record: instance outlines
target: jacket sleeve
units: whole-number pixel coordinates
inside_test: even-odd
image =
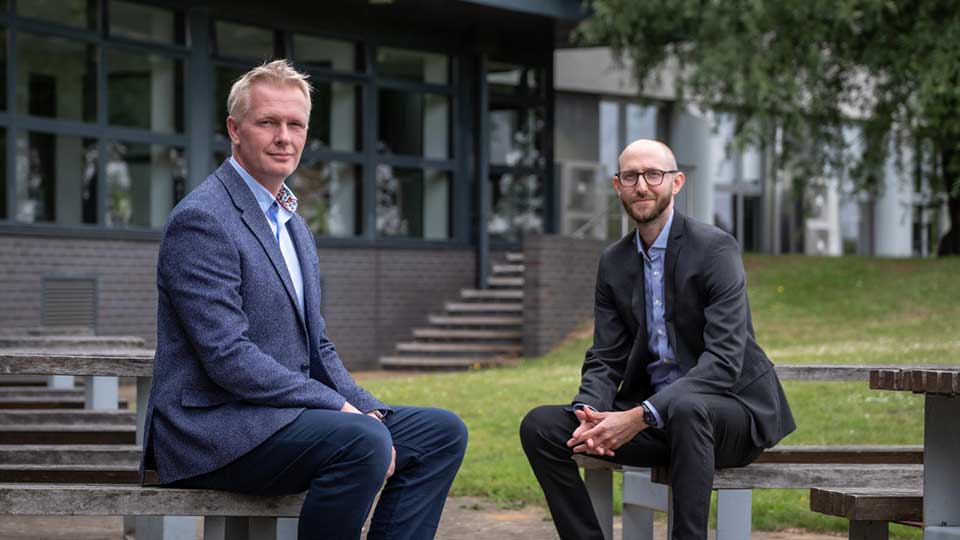
[[[355,381],[346,369],[341,360],[332,341],[327,337],[323,328],[324,324],[321,320],[321,330],[319,340],[319,355],[324,368],[335,383],[338,391],[346,400],[363,413],[368,413],[374,410],[390,411],[392,409],[380,401],[359,385]]]
[[[168,225],[160,250],[158,266],[159,282],[167,295],[205,371],[212,381],[242,400],[274,407],[301,407],[339,410],[346,399],[333,389],[318,381],[288,369],[260,350],[248,337],[249,321],[242,308],[243,300],[240,293],[242,261],[234,242],[217,219],[209,213],[198,209],[186,209],[175,214]]]
[[[716,241],[705,265],[704,292],[706,298],[704,310],[705,325],[703,330],[704,348],[695,365],[684,375],[649,398],[649,402],[657,409],[663,422],[667,422],[671,413],[671,405],[678,396],[692,393],[723,394],[731,390],[740,378],[748,335],[748,310],[745,277],[742,261],[736,241],[728,235],[724,235]],[[683,317],[683,313],[677,313],[676,317]]]
[[[624,376],[631,347],[630,334],[616,309],[613,299],[613,291],[604,278],[604,260],[602,256],[597,274],[594,310],[594,334],[593,343],[586,353],[582,369],[581,383],[579,391],[572,403],[588,405],[600,411],[612,411],[617,391]]]

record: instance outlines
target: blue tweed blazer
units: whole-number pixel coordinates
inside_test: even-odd
[[[319,259],[312,234],[298,214],[286,224],[299,256],[304,284],[304,316],[296,306],[296,295],[278,243],[252,192],[227,161],[176,206],[168,221],[160,247],[158,265],[158,341],[144,435],[144,455],[141,469],[156,467],[162,484],[217,470],[260,444],[308,408],[340,409],[346,399],[363,412],[389,408],[358,386],[347,372],[326,332],[320,308]]]

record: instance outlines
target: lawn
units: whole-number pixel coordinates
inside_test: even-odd
[[[775,363],[960,363],[960,260],[897,260],[853,257],[746,256],[748,286],[757,338]],[[457,495],[480,495],[505,505],[542,504],[542,496],[521,450],[517,433],[523,414],[540,403],[567,403],[578,390],[579,370],[589,337],[569,340],[543,358],[527,359],[518,367],[454,373],[361,379],[363,384],[386,402],[438,406],[456,411],[469,426],[471,440],[467,455],[452,492]],[[789,382],[784,383],[799,428],[783,442],[787,444],[920,444],[922,440],[922,398],[904,393],[871,391],[862,383]],[[756,490],[754,496],[753,526],[764,531],[798,527],[819,531],[844,531],[845,521],[810,513],[806,490]],[[894,526],[894,538],[918,538],[917,531]]]

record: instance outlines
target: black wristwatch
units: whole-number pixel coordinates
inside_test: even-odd
[[[378,409],[374,409],[370,411],[370,415],[371,414],[382,423],[385,421],[386,416],[383,411],[382,411]]]
[[[657,427],[657,421],[656,417],[650,409],[645,405],[641,404],[643,411],[643,419],[646,424],[651,427]]]

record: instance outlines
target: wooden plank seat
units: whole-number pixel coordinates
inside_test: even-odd
[[[132,424],[113,425],[107,424],[64,424],[43,423],[0,426],[0,445],[21,444],[49,444],[53,445],[70,444],[120,444],[127,445],[136,443],[136,426]]]
[[[810,492],[810,510],[819,513],[846,518],[849,522],[849,540],[885,540],[889,537],[888,524],[894,522],[916,526],[921,526],[923,519],[923,504],[922,489],[919,484],[904,484],[911,487],[877,488],[813,488]]]
[[[46,483],[69,484],[116,484],[139,485],[139,464],[0,464],[0,483]],[[145,478],[145,483],[155,485],[159,483],[156,471],[147,471]]]
[[[16,444],[14,445],[0,445],[0,464],[62,465],[121,465],[138,466],[142,453],[138,445],[107,444],[103,445],[89,444],[34,445]]]
[[[718,539],[749,538],[751,509],[751,489],[804,489],[827,485],[862,486],[887,486],[910,485],[922,480],[923,449],[920,445],[887,446],[801,446],[783,445],[766,450],[754,463],[746,467],[716,470],[713,488],[718,490]],[[584,475],[595,511],[605,530],[612,531],[612,470],[624,473],[623,510],[624,528],[647,530],[652,526],[652,510],[669,512],[670,502],[668,492],[669,467],[659,467],[651,469],[622,466],[588,456],[575,456],[575,460],[584,470]]]

